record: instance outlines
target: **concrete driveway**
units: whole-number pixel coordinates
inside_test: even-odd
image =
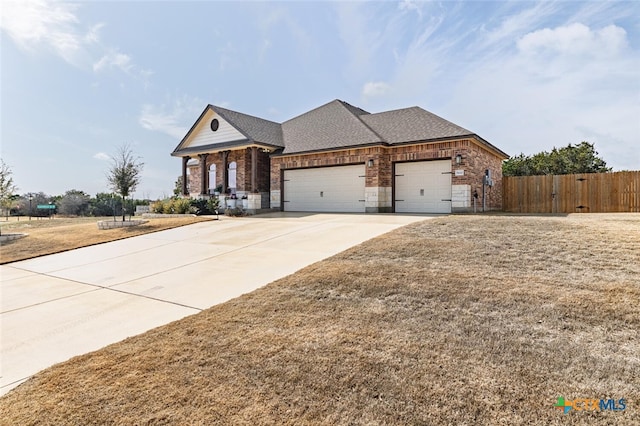
[[[44,368],[179,319],[256,289],[302,268],[395,228],[434,216],[271,213],[247,218],[223,218],[219,221],[207,222],[0,266],[1,295],[0,396]]]

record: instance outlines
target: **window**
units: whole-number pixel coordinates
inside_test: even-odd
[[[208,178],[209,186],[209,194],[213,194],[217,185],[216,184],[216,166],[215,164],[211,164],[209,168],[209,180]]]
[[[229,164],[228,177],[228,186],[231,190],[232,193],[235,193],[236,183],[236,175],[237,163],[234,161]]]

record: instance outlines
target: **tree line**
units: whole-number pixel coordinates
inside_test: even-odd
[[[0,158],[0,206],[5,216],[14,215],[44,216],[53,213],[77,216],[121,216],[124,222],[126,213],[133,214],[136,205],[148,205],[150,200],[134,200],[130,196],[135,190],[141,179],[141,175],[144,164],[139,157],[134,155],[129,146],[125,144],[119,148],[115,155],[111,158],[112,162],[106,176],[108,185],[112,193],[98,193],[94,198],[82,191],[74,189],[67,191],[62,195],[50,196],[42,192],[17,195],[18,189],[13,180],[13,173],[11,168]],[[56,206],[54,209],[38,209],[38,205]]]
[[[72,189],[60,195],[53,196],[42,192],[13,195],[10,199],[10,205],[4,204],[2,215],[21,216],[47,216],[51,214],[57,214],[71,216],[122,216],[122,214],[133,214],[137,205],[149,205],[151,201],[138,199],[123,199],[120,195],[112,193],[98,193],[93,197],[81,190]],[[48,210],[38,209],[37,205],[54,205],[54,209]]]
[[[608,167],[603,159],[599,157],[594,144],[584,141],[577,145],[568,144],[570,145],[560,148],[553,148],[550,152],[545,151],[529,156],[522,153],[503,162],[502,172],[504,176],[556,175],[586,173],[598,173],[609,172],[613,169]]]

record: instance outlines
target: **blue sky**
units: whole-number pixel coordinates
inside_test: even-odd
[[[11,166],[20,193],[43,191],[54,196],[75,188],[92,194],[108,191],[105,175],[109,167],[109,156],[127,142],[145,163],[143,178],[135,197],[156,198],[170,195],[181,167],[180,160],[169,155],[208,103],[280,122],[337,98],[374,113],[417,105],[474,132],[511,155],[530,154],[584,140],[595,142],[600,155],[616,170],[640,170],[640,2],[525,2],[445,1],[313,2],[115,1],[67,2],[3,0],[0,4],[1,23],[0,128],[2,159]]]

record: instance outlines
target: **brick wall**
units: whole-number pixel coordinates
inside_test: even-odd
[[[452,176],[452,185],[469,185],[471,195],[477,190],[478,196],[479,209],[482,203],[482,184],[486,168],[491,171],[491,175],[494,185],[491,187],[485,187],[485,194],[487,199],[485,207],[489,210],[500,210],[502,206],[502,160],[473,142],[468,147],[460,151],[462,158],[461,164],[457,164],[453,160],[453,170],[464,170],[464,176]]]
[[[228,165],[236,161],[236,189],[239,191],[251,191],[251,148],[235,150],[229,151],[228,160]],[[269,154],[257,149],[257,180],[258,192],[268,192],[269,188],[269,183],[270,163]],[[209,180],[209,168],[212,164],[216,165],[215,185],[213,187],[223,183],[224,175],[222,154],[219,152],[208,154],[206,162],[207,178]],[[201,171],[199,164],[194,166],[189,166],[189,188],[191,196],[196,196],[200,194]]]
[[[270,186],[270,158],[269,153],[263,152],[258,148],[257,175],[257,182],[258,192],[269,192]]]
[[[190,196],[195,196],[200,194],[200,169],[199,164],[195,166],[188,166],[188,188]]]
[[[486,188],[487,204],[487,209],[500,209],[502,201],[501,192],[502,184],[501,159],[471,139],[460,139],[451,141],[423,144],[386,147],[381,146],[311,154],[294,155],[283,157],[272,157],[271,162],[270,183],[272,192],[279,192],[280,186],[281,170],[302,168],[357,164],[366,164],[368,160],[374,159],[374,167],[366,167],[366,187],[390,188],[393,184],[392,167],[393,163],[400,162],[445,159],[450,159],[452,166],[452,172],[457,169],[464,170],[464,175],[458,176],[452,175],[452,185],[469,185],[470,189],[469,193],[471,197],[475,189],[481,198],[482,193],[482,180],[486,168],[491,170],[494,184],[492,188]],[[459,153],[462,157],[462,164],[456,164],[455,158]],[[473,200],[469,200],[469,205],[473,205]],[[479,197],[479,204],[483,201]]]
[[[464,197],[471,197],[475,190],[479,194],[478,207],[482,205],[482,187],[483,177],[486,169],[491,170],[494,186],[486,189],[486,208],[490,210],[502,209],[502,186],[501,159],[472,139],[461,139],[451,141],[389,147],[378,146],[331,152],[272,157],[258,148],[257,175],[258,192],[272,192],[272,203],[279,203],[281,170],[304,168],[359,164],[367,164],[369,160],[373,160],[373,167],[365,167],[366,173],[365,184],[366,188],[377,188],[373,198],[378,197],[377,206],[381,208],[387,205],[394,179],[392,174],[393,164],[400,162],[446,159],[451,161],[452,171],[463,170],[464,174],[460,176],[452,175],[452,182]],[[238,191],[247,192],[251,190],[251,148],[229,151],[228,163],[236,161],[236,187]],[[207,177],[210,164],[216,164],[216,184],[222,183],[224,173],[221,153],[213,153],[208,155],[206,163]],[[189,167],[189,188],[192,196],[199,195],[201,178],[200,165]],[[462,162],[456,165],[455,156],[462,155]],[[473,206],[473,198],[464,205]]]
[[[301,168],[320,167],[356,164],[364,164],[371,158],[375,159],[383,155],[385,147],[377,147],[363,148],[340,151],[298,155],[294,155],[283,157],[272,157],[271,162],[270,185],[271,190],[280,190],[280,170]],[[368,170],[366,180],[366,186],[376,186],[374,180],[377,179],[376,173]],[[376,161],[376,164],[380,163]]]

